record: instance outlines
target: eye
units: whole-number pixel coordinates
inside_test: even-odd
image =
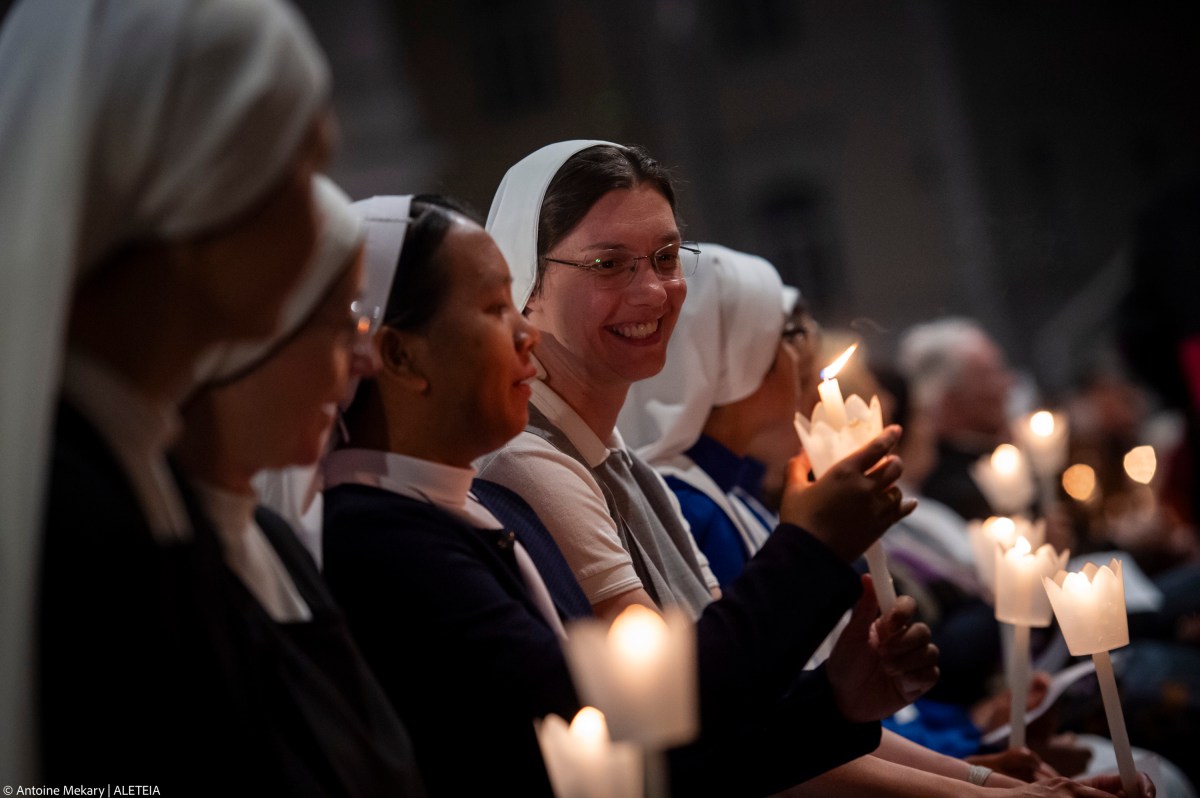
[[[621,260],[616,258],[596,258],[588,265],[592,268],[602,272],[615,270],[619,268],[621,264]]]

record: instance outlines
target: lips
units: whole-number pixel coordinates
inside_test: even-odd
[[[638,341],[646,339],[658,332],[661,324],[661,319],[655,319],[650,321],[629,323],[609,326],[605,328],[619,337],[634,341]]]

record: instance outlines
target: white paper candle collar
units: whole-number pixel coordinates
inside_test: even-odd
[[[1000,444],[991,455],[980,458],[971,468],[971,475],[993,510],[1001,514],[1012,514],[1026,511],[1034,499],[1036,487],[1031,477],[1026,460],[1018,448],[1010,444]]]
[[[1043,583],[1071,654],[1076,656],[1093,654],[1128,645],[1129,641],[1128,625],[1124,594],[1121,561],[1114,558],[1109,565],[1098,567],[1089,562],[1080,572],[1059,571],[1053,578],[1043,578]]]
[[[549,715],[543,720],[534,722],[539,745],[555,795],[559,798],[638,798],[642,793],[642,772],[640,752],[632,744],[611,742],[603,713],[592,707],[583,707],[569,726],[558,715]]]
[[[995,617],[1002,622],[1033,627],[1045,627],[1051,625],[1052,611],[1046,592],[1041,585],[1042,578],[1051,577],[1063,568],[1069,556],[1069,551],[1057,554],[1052,546],[1044,544],[1035,553],[1026,537],[1018,537],[1013,547],[1006,551],[999,544],[994,547],[994,557],[996,573],[996,594]]]

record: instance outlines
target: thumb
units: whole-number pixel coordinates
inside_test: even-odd
[[[851,616],[843,634],[851,634],[856,639],[867,639],[871,625],[879,615],[879,607],[870,575],[865,573],[861,578],[863,591],[860,597],[852,609]]]
[[[788,461],[787,476],[787,482],[789,487],[799,487],[803,488],[808,486],[812,483],[809,478],[809,474],[811,470],[811,465],[807,453],[801,452],[800,454],[792,458]]]
[[[843,462],[853,471],[857,473],[864,473],[871,469],[897,445],[902,430],[899,425],[888,425],[881,433],[859,449],[844,458]]]

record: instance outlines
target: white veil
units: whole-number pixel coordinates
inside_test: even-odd
[[[328,96],[328,75],[324,60],[295,11],[275,0],[25,0],[10,10],[0,29],[0,348],[0,566],[0,625],[6,636],[0,660],[0,770],[15,782],[35,783],[31,650],[34,583],[38,572],[40,515],[50,425],[59,376],[66,314],[73,283],[119,247],[137,240],[183,236],[208,230],[248,210],[280,178]]]
[[[775,358],[788,307],[795,304],[795,295],[787,292],[776,269],[767,260],[713,244],[700,244],[701,254],[697,273],[688,279],[688,295],[668,347],[665,367],[655,376],[632,384],[617,423],[627,444],[651,464],[662,463],[687,450],[698,440],[712,408],[741,400],[758,389]]]

